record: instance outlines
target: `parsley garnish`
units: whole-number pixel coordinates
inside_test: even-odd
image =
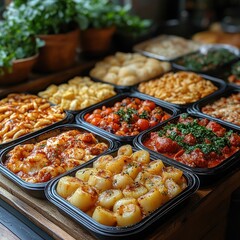
[[[232,133],[232,131],[228,131],[223,137],[218,137],[212,130],[208,129],[204,126],[199,125],[197,120],[196,119],[191,122],[184,123],[170,124],[167,125],[163,127],[164,128],[157,132],[160,137],[164,136],[169,138],[174,141],[175,141],[188,153],[198,148],[205,154],[207,154],[211,152],[215,152],[220,155],[222,149],[226,146],[230,146],[230,143],[228,138]],[[193,146],[188,144],[189,143],[184,142],[184,137],[189,134],[192,134],[195,138],[197,143]],[[178,132],[175,132],[177,128]]]

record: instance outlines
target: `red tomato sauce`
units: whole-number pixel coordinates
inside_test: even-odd
[[[240,149],[240,135],[231,131],[229,131],[218,123],[205,119],[194,119],[191,117],[180,117],[177,123],[169,123],[157,132],[152,132],[143,141],[143,145],[148,148],[164,155],[165,156],[175,160],[191,167],[206,168],[211,168],[216,166],[231,156]]]
[[[104,106],[100,109],[96,109],[91,113],[89,113],[84,116],[84,120],[89,123],[106,131],[110,132],[119,136],[132,136],[136,135],[145,130],[156,125],[161,122],[165,121],[171,117],[171,115],[164,111],[161,107],[156,105],[153,101],[149,100],[142,100],[138,98],[131,97],[127,97],[121,101],[115,103],[112,107],[108,107]]]

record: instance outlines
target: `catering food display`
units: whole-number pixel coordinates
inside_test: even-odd
[[[173,35],[161,35],[154,38],[145,41],[134,46],[133,50],[147,56],[159,59],[160,60],[170,61],[176,58],[189,53],[197,51],[201,45],[198,42],[194,41],[181,37]]]
[[[117,52],[113,55],[105,57],[102,61],[97,62],[94,68],[90,72],[90,76],[96,79],[113,84],[119,86],[131,86],[143,81],[148,80],[161,75],[171,69],[170,63],[166,62],[162,62],[152,58],[149,58],[137,53],[129,53]]]
[[[47,89],[38,93],[39,96],[48,100],[52,103],[61,106],[65,110],[71,110],[75,111],[77,110],[81,110],[87,107],[95,104],[113,96],[117,94],[116,93],[113,86],[106,84],[92,81],[89,77],[76,77],[71,79],[66,83],[61,84],[58,86],[54,85],[50,85]]]
[[[26,192],[37,198],[46,198],[64,215],[73,219],[97,238],[116,239],[141,236],[142,231],[148,232],[154,224],[158,224],[180,207],[181,203],[202,187],[214,184],[239,167],[240,147],[240,130],[239,111],[240,91],[237,85],[240,81],[239,49],[224,45],[207,46],[181,37],[170,35],[162,35],[136,45],[133,52],[117,52],[98,61],[92,69],[86,68],[88,75],[54,81],[62,84],[56,85],[45,83],[36,90],[37,95],[26,93],[12,93],[0,101],[0,173]],[[213,74],[216,68],[219,76]]]
[[[139,84],[137,88],[140,92],[168,102],[176,104],[187,104],[192,103],[201,99],[219,90],[215,80],[215,83],[212,78],[210,81],[207,76],[202,76],[198,74],[192,72],[182,71],[177,72],[170,72],[165,74],[161,77],[145,82]]]
[[[174,60],[173,63],[173,68],[175,68],[181,70],[191,70],[191,71],[207,73],[208,72],[213,71],[223,66],[236,60],[240,57],[238,49],[227,45],[210,45],[208,46],[204,46],[199,49],[199,51],[185,55]]]
[[[192,194],[198,187],[198,181],[195,177],[190,175],[179,169],[165,163],[159,159],[154,159],[150,156],[149,151],[133,149],[131,145],[123,145],[120,148],[98,158],[91,164],[72,172],[71,175],[66,175],[50,183],[45,190],[48,198],[52,203],[58,206],[61,210],[92,231],[97,231],[103,236],[106,234],[117,237],[119,233],[128,236],[136,233],[140,223],[141,231],[149,224],[144,225],[145,221],[155,221],[157,215],[162,217],[165,213],[170,211],[170,207],[167,203],[175,203],[175,206]]]
[[[51,106],[49,102],[46,100],[31,94],[19,93],[14,93],[7,96],[7,97],[0,100],[0,143],[3,144],[20,138],[30,133],[35,132],[39,130],[47,127],[64,120],[67,116],[61,107],[57,106]]]

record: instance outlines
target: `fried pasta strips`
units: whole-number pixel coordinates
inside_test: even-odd
[[[67,116],[63,109],[57,106],[51,106],[47,100],[41,98],[34,95],[26,94],[9,94],[8,96],[0,101],[0,143],[5,143],[18,138],[29,133],[33,132],[53,124],[62,120]]]
[[[70,131],[64,132],[57,136],[49,138],[35,144],[16,145],[6,156],[5,166],[19,177],[25,181],[33,183],[38,183],[45,182],[93,158],[108,149],[108,145],[103,142],[99,142],[92,133],[84,132],[77,130],[68,130]]]

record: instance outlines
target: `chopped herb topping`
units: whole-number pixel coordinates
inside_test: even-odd
[[[215,152],[219,154],[220,154],[222,149],[226,146],[230,146],[230,143],[228,138],[232,133],[232,131],[229,131],[222,137],[217,136],[212,130],[208,129],[204,126],[199,125],[197,120],[196,119],[191,122],[184,123],[170,124],[164,126],[162,130],[158,131],[158,135],[161,137],[165,136],[176,142],[188,153],[198,148],[205,154],[207,154],[211,152]],[[196,144],[195,145],[191,145],[184,141],[186,135],[187,135],[189,134],[193,135],[196,140]]]
[[[222,48],[223,49],[211,50],[206,53],[208,54],[203,54],[199,53],[188,55],[179,60],[179,64],[183,65],[189,69],[197,71],[204,71],[212,69],[225,63],[227,63],[236,58],[235,54],[226,49]]]

